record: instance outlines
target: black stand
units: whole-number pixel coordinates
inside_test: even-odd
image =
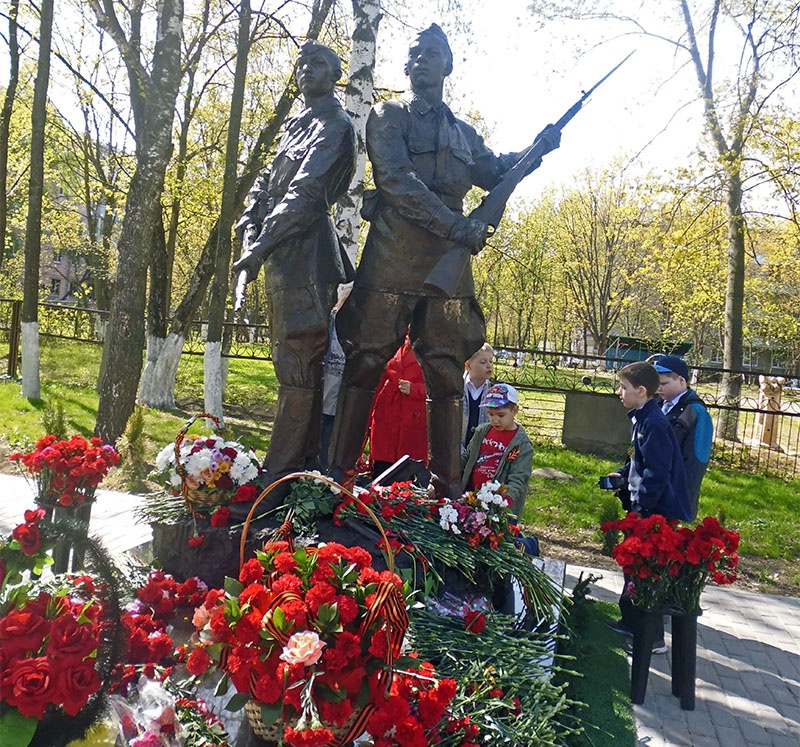
[[[697,621],[698,614],[689,614],[679,613],[669,610],[663,611],[635,610],[635,617],[631,679],[631,703],[642,704],[645,699],[653,646],[660,633],[660,619],[665,613],[672,616],[672,694],[680,699],[680,705],[682,710],[695,710]]]
[[[68,507],[41,502],[37,499],[35,503],[46,510],[45,521],[52,523],[65,520],[71,522],[75,525],[80,537],[86,539],[88,535],[93,500],[87,500],[83,503],[76,503]],[[52,571],[55,573],[76,572],[83,569],[84,555],[84,549],[73,546],[73,539],[59,539],[53,550],[53,564]]]

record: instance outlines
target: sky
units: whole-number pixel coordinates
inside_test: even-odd
[[[628,158],[635,155],[641,168],[667,169],[687,162],[702,133],[702,112],[693,71],[687,68],[665,83],[675,64],[670,44],[642,37],[620,36],[620,27],[591,22],[553,23],[541,30],[527,8],[529,0],[463,0],[471,31],[466,36],[450,32],[455,69],[444,94],[458,116],[478,110],[490,129],[486,141],[497,152],[517,151],[528,145],[545,124],[556,121],[582,94],[634,49],[634,55],[586,101],[583,108],[563,130],[561,148],[545,157],[544,164],[518,188],[522,197],[530,197],[546,186],[570,183],[584,168],[605,165],[617,157]],[[378,85],[404,89],[408,79],[401,73],[410,32],[405,35],[380,35],[381,56],[377,69]],[[449,32],[454,24],[422,11],[416,23],[419,29],[437,21]]]

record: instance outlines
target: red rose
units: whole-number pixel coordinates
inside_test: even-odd
[[[97,649],[98,643],[93,625],[80,623],[70,615],[62,615],[53,621],[46,652],[52,656],[65,658],[72,657],[81,660],[88,656]]]
[[[25,610],[14,610],[0,620],[0,641],[2,645],[4,656],[7,660],[32,652],[37,653],[50,630],[50,622],[37,612]]]
[[[465,629],[476,634],[480,634],[485,630],[486,624],[486,617],[481,611],[469,611],[465,617],[464,625]]]
[[[38,524],[45,516],[46,512],[44,508],[40,508],[33,510],[25,510],[24,515],[24,520],[25,524],[32,525]]]
[[[59,700],[65,712],[74,717],[87,702],[90,696],[99,690],[101,683],[101,679],[94,666],[94,660],[88,660],[79,664],[65,668],[59,673],[58,682]]]
[[[207,652],[204,648],[198,647],[193,650],[189,656],[186,663],[187,669],[192,675],[197,676],[201,675],[208,669],[211,664],[211,659]]]
[[[5,696],[9,705],[16,707],[23,716],[41,719],[48,704],[54,701],[54,697],[56,690],[49,661],[42,657],[27,659],[20,659],[12,664],[8,680],[8,686]]]
[[[226,506],[221,506],[213,513],[210,519],[210,523],[212,527],[223,527],[227,526],[230,515],[230,509]]]
[[[21,524],[14,529],[12,533],[12,538],[20,542],[24,554],[30,556],[34,555],[39,551],[41,543],[41,537],[39,529],[35,525]]]

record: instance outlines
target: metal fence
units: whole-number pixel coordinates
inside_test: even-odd
[[[779,392],[771,389],[766,382],[761,388],[760,377],[774,378],[772,373],[752,370],[730,372],[742,378],[741,395],[732,402],[722,392],[723,369],[714,367],[690,367],[691,384],[708,407],[715,427],[715,439],[712,457],[716,463],[733,468],[789,478],[800,477],[800,388],[789,386],[786,381]],[[531,394],[525,399],[529,404],[523,415],[523,425],[538,437],[561,442],[565,396],[570,390],[614,394],[618,387],[618,369],[631,361],[607,357],[554,352],[502,349],[496,351],[495,379],[502,379]],[[731,422],[735,425],[736,439],[721,437]]]
[[[742,380],[741,396],[733,402],[726,401],[721,392],[722,369],[713,367],[690,367],[692,385],[707,405],[715,424],[714,460],[719,464],[736,469],[794,478],[800,476],[800,389],[784,386],[778,402],[759,388],[759,375],[769,376],[770,372],[734,371]],[[561,442],[565,397],[570,390],[614,394],[618,386],[617,368],[627,364],[628,360],[570,353],[502,348],[496,351],[494,379],[507,381],[527,393],[521,421],[534,438]],[[107,312],[77,307],[40,304],[39,335],[46,340],[70,340],[98,345],[103,343],[107,324]],[[264,325],[225,324],[223,355],[231,359],[270,360],[269,328]],[[14,375],[17,369],[19,301],[0,299],[0,357],[7,358],[9,374]],[[206,325],[198,322],[191,325],[184,350],[184,355],[203,355]],[[721,438],[720,422],[731,417],[735,419],[736,439]]]

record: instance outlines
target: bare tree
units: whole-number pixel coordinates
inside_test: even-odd
[[[107,31],[119,49],[129,77],[132,109],[136,126],[136,169],[131,181],[118,247],[119,261],[115,294],[99,383],[99,401],[96,434],[112,443],[122,434],[135,404],[145,342],[144,325],[146,274],[152,250],[152,237],[161,208],[160,199],[172,145],[172,126],[180,76],[180,42],[183,18],[183,0],[166,0],[158,5],[157,27],[150,72],[141,57],[143,48],[141,34],[144,3],[136,2],[129,6],[129,30],[125,30],[119,20],[113,0],[89,0],[100,27]]]
[[[23,305],[21,317],[22,347],[22,395],[31,399],[40,399],[38,313],[38,299],[41,245],[41,221],[44,180],[44,156],[47,94],[49,79],[53,15],[53,0],[43,0],[40,11],[39,53],[32,111],[28,209],[26,224]]]
[[[694,72],[703,102],[705,134],[712,144],[720,190],[727,208],[727,259],[723,359],[724,374],[720,393],[723,401],[735,405],[739,399],[742,381],[737,371],[742,366],[744,291],[746,252],[746,212],[743,199],[751,176],[749,165],[757,123],[765,118],[771,105],[780,103],[780,93],[799,75],[798,55],[800,51],[800,4],[783,0],[673,0],[648,13],[642,4],[638,17],[628,13],[627,4],[604,1],[586,4],[570,0],[534,0],[531,5],[532,12],[541,15],[622,22],[636,33],[668,43],[679,54],[679,61],[689,64]],[[732,69],[726,81],[719,71],[726,61],[720,53],[725,36],[739,32],[739,53],[732,56]],[[738,411],[732,408],[722,420],[720,436],[737,440]],[[657,17],[662,13],[672,14],[667,20]]]

